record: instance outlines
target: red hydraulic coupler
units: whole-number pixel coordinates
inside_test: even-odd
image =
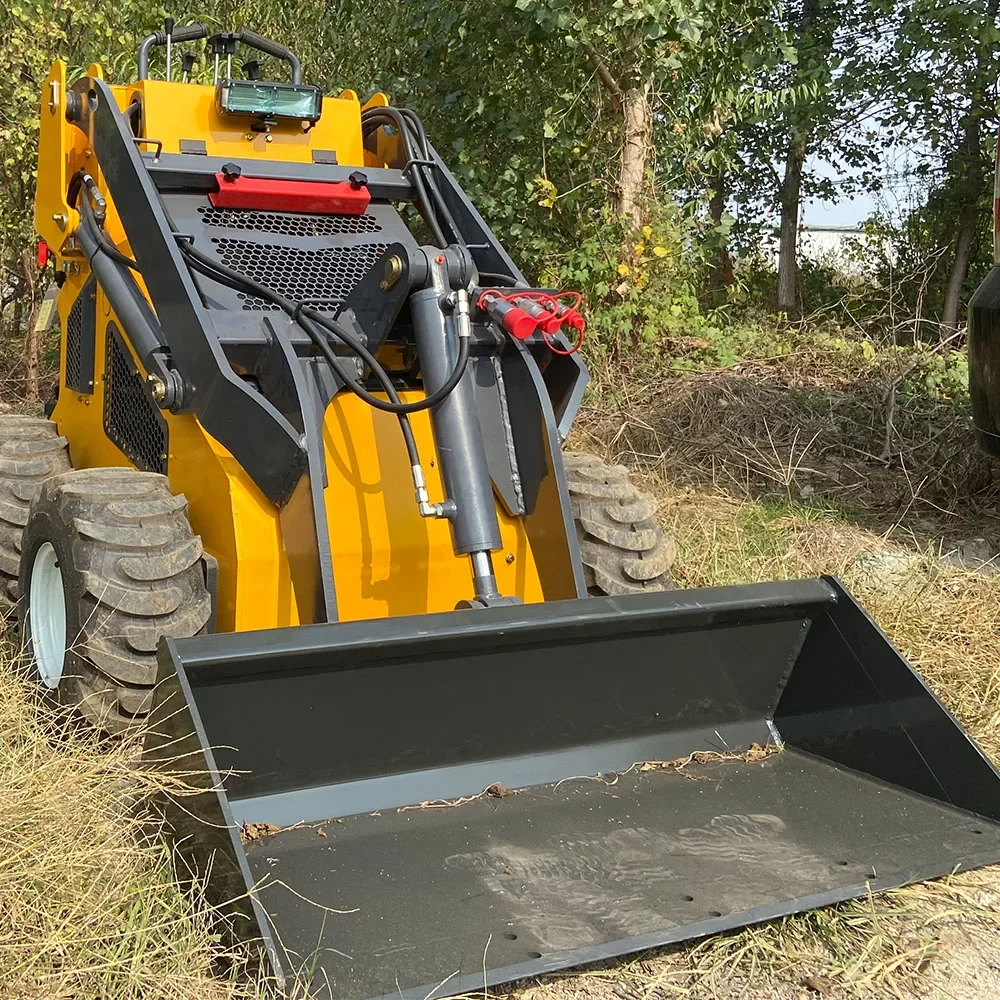
[[[510,302],[503,299],[496,293],[485,293],[479,297],[477,305],[482,309],[509,334],[519,340],[524,340],[531,336],[538,325],[538,321],[522,309]]]
[[[558,318],[560,323],[565,323],[579,332],[583,332],[585,323],[582,315],[575,309],[560,303],[556,303],[555,314]]]
[[[537,324],[547,334],[553,334],[558,333],[563,322],[557,314],[537,301],[524,297],[518,297],[513,299],[514,304],[535,319]]]

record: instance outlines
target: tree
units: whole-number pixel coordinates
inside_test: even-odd
[[[517,6],[531,13],[546,32],[561,39],[569,52],[583,51],[597,78],[613,98],[618,118],[615,131],[620,152],[614,200],[618,211],[636,231],[643,221],[643,186],[655,154],[666,153],[669,173],[676,184],[711,178],[718,195],[714,214],[720,222],[725,198],[725,170],[732,165],[732,143],[718,141],[727,127],[792,98],[791,88],[779,97],[762,85],[763,78],[781,62],[794,61],[795,53],[778,22],[779,8],[772,2],[753,0],[636,0],[614,3],[555,0],[517,0]]]
[[[956,327],[976,233],[990,202],[990,143],[997,129],[997,58],[1000,42],[997,0],[968,0],[962,4],[936,0],[913,0],[902,5],[881,0],[875,5],[891,24],[894,41],[891,56],[882,69],[882,81],[889,99],[884,119],[887,125],[920,138],[922,154],[934,167],[953,210],[951,237],[954,246],[949,278],[941,315],[943,336]]]

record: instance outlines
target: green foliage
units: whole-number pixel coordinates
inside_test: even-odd
[[[788,79],[784,70],[798,59],[774,4],[768,0],[621,0],[503,0],[488,5],[470,0],[429,0],[413,16],[409,30],[421,72],[402,83],[402,95],[425,116],[432,136],[487,219],[534,272],[552,251],[572,251],[614,202],[618,159],[623,144],[622,95],[633,88],[642,91],[649,102],[651,185],[667,202],[693,193],[701,201],[719,174],[742,165],[741,139],[748,128],[815,92],[815,78]]]
[[[0,174],[0,285],[3,305],[18,301],[29,292],[35,274],[25,266],[25,253],[32,244],[31,212],[34,192],[34,172],[40,84],[55,54],[68,44],[67,28],[82,11],[83,4],[22,0],[5,8],[1,20],[4,43],[0,50],[0,146],[4,166]]]
[[[932,147],[938,160],[926,169],[931,192],[924,207],[899,227],[873,219],[882,236],[857,252],[871,278],[864,287],[823,264],[801,266],[802,293],[808,308],[849,308],[862,324],[878,324],[892,298],[893,311],[933,322],[941,312],[958,215],[972,202],[982,221],[966,286],[972,288],[989,261],[984,163],[996,102],[993,62],[983,57],[1000,43],[995,0],[943,5],[933,0],[868,0],[851,8],[836,0],[810,0],[815,16],[809,32],[798,31],[803,6],[756,0],[431,0],[383,0],[375,17],[365,0],[343,0],[331,6],[256,0],[179,0],[168,7],[179,23],[197,19],[219,28],[244,25],[289,43],[302,57],[306,77],[330,92],[351,86],[364,97],[379,88],[422,113],[432,140],[484,216],[531,278],[579,288],[587,294],[594,343],[610,352],[635,349],[674,356],[676,364],[730,364],[754,350],[756,333],[733,312],[771,302],[773,277],[766,268],[741,265],[722,314],[707,309],[706,277],[723,269],[725,249],[735,240],[754,247],[778,199],[780,169],[792,130],[808,126],[816,162],[851,171],[848,184],[807,168],[804,196],[829,195],[875,185],[884,130],[855,127],[865,115]],[[0,319],[10,337],[26,319],[15,309],[36,277],[24,260],[32,245],[31,216],[39,83],[53,57],[66,57],[76,75],[96,59],[113,79],[130,79],[139,38],[160,23],[167,5],[134,0],[102,7],[76,0],[15,0],[0,15],[6,45],[0,55],[0,134],[4,163],[0,184]],[[647,214],[652,230],[640,253],[614,214],[617,168],[623,143],[622,92],[641,89],[649,103]],[[718,191],[714,222],[707,211],[708,200]],[[971,120],[982,126],[969,146]],[[917,339],[931,335],[930,327],[912,330]],[[738,206],[738,227],[725,209]]]
[[[548,255],[538,279],[543,286],[578,289],[584,293],[588,322],[589,351],[612,356],[657,355],[668,351],[672,340],[699,336],[714,323],[703,314],[698,299],[708,244],[703,237],[709,224],[703,215],[671,205],[661,205],[633,243],[626,242],[626,228],[606,210],[571,249]]]
[[[0,331],[18,337],[21,324],[29,319],[22,305],[32,295],[38,276],[34,263],[32,223],[41,84],[55,58],[67,60],[72,76],[79,76],[91,62],[99,62],[112,71],[120,67],[126,75],[131,73],[139,38],[164,15],[160,6],[135,0],[123,0],[112,7],[75,0],[19,0],[4,7],[0,22],[4,44],[0,48],[0,146],[3,158],[0,187]],[[13,303],[13,310],[2,309]]]

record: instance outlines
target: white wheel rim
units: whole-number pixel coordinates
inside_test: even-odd
[[[56,553],[51,543],[45,541],[37,550],[33,564],[30,581],[28,613],[33,651],[39,676],[43,685],[50,690],[57,687],[62,677],[66,647],[66,607],[62,576]]]

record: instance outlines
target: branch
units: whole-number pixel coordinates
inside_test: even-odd
[[[884,396],[885,414],[885,432],[881,460],[888,462],[892,457],[892,441],[895,429],[894,423],[897,389],[908,376],[931,356],[940,351],[966,332],[962,328],[942,340],[929,351],[920,355],[898,375],[890,384]]]
[[[583,42],[582,47],[587,54],[595,70],[597,75],[610,92],[611,94],[620,99],[624,96],[621,88],[609,71],[601,57],[590,43]]]

